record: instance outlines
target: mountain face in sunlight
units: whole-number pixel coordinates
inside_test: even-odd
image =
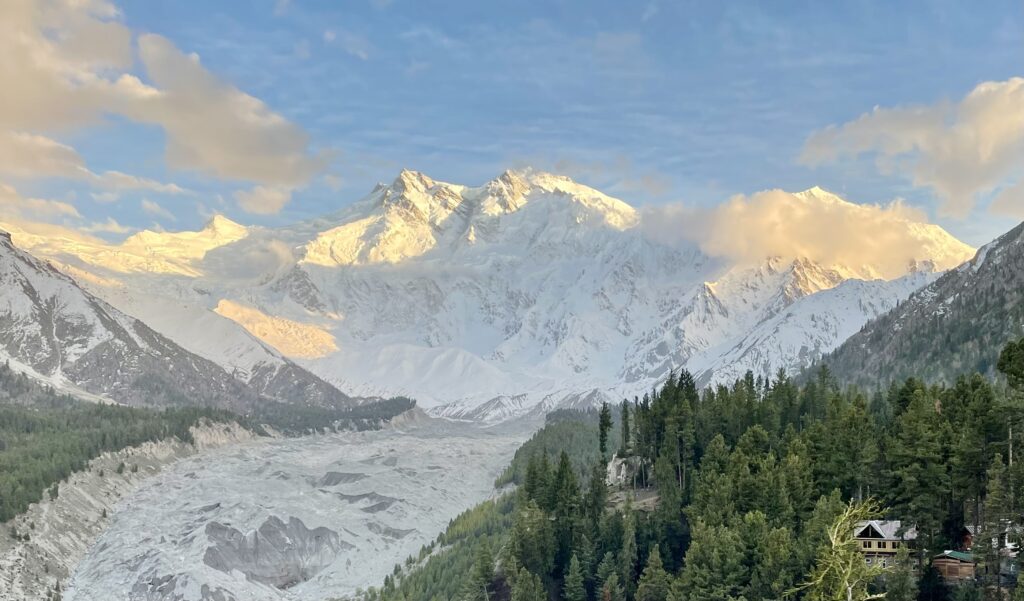
[[[867,322],[974,253],[939,227],[883,212],[877,220],[898,243],[887,246],[883,235],[858,263],[820,253],[810,244],[777,255],[771,246],[750,247],[756,237],[735,217],[736,244],[748,243],[743,253],[717,252],[729,239],[721,221],[663,221],[680,232],[664,229],[652,236],[651,218],[626,203],[564,177],[526,170],[506,173],[478,188],[444,183],[409,170],[340,212],[282,228],[245,227],[218,216],[201,232],[139,233],[117,246],[37,239],[15,232],[15,242],[54,261],[97,295],[202,357],[230,369],[247,371],[254,366],[253,336],[347,393],[357,395],[411,395],[436,414],[495,420],[540,410],[641,393],[674,369],[688,368],[705,384],[732,380],[749,370],[760,376],[803,367],[835,348]],[[846,212],[864,209],[818,188],[796,194],[773,192],[819,221],[800,221],[839,228]],[[213,311],[226,318],[215,335],[180,327],[181,323],[208,319]],[[701,224],[716,223],[714,246],[701,239]],[[778,200],[753,198],[754,209]],[[784,228],[770,238],[785,238]]]

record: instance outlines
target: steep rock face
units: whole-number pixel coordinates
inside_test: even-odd
[[[260,401],[260,393],[229,374],[218,364],[188,351],[138,320],[123,313],[79,287],[71,278],[15,247],[8,233],[0,235],[0,356],[27,368],[29,372],[57,384],[67,383],[78,389],[127,404],[142,406],[209,405],[246,411]],[[302,385],[293,377],[285,382],[272,380],[263,388],[280,390]],[[327,399],[341,401],[345,397],[335,391]],[[316,378],[309,377],[325,389],[335,390]]]
[[[868,386],[902,380],[912,375],[933,382],[948,382],[960,374],[976,371],[993,375],[999,352],[1007,342],[1024,336],[1024,223],[993,242],[981,248],[973,259],[913,293],[907,301],[864,326],[824,360],[841,381]]]
[[[107,267],[98,258],[135,252],[123,246],[101,252],[41,247],[37,251],[90,274],[90,290],[173,338],[174,321],[149,308],[149,298],[164,299],[198,316],[214,310],[246,325],[248,331],[333,385],[359,396],[411,395],[436,414],[494,420],[644,392],[674,369],[689,368],[705,383],[727,382],[749,369],[762,376],[805,367],[868,321],[931,280],[929,263],[948,269],[970,250],[936,226],[906,222],[904,236],[916,241],[924,256],[907,256],[904,277],[884,282],[875,266],[842,264],[796,256],[738,262],[708,255],[692,244],[659,242],[646,234],[640,213],[628,204],[564,177],[528,171],[508,172],[479,187],[448,184],[409,170],[335,214],[280,228],[246,228],[244,237],[203,235],[160,242],[159,233],[145,236],[148,246],[169,248],[183,240],[203,239],[205,252],[179,253],[177,273],[132,271],[122,265],[140,265],[141,259],[120,259]],[[255,373],[252,356],[200,335],[174,341],[239,373]],[[807,204],[849,211],[849,203],[818,188],[797,194]]]

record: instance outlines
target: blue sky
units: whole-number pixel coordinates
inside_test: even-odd
[[[112,218],[125,227],[192,228],[214,210],[246,223],[285,223],[334,210],[367,193],[376,181],[389,181],[404,166],[447,181],[479,185],[509,167],[531,166],[566,174],[637,205],[677,202],[708,207],[734,194],[777,188],[795,191],[819,184],[858,202],[883,203],[902,197],[967,242],[979,245],[1015,224],[1014,218],[989,211],[991,198],[1024,179],[1021,167],[1001,167],[998,186],[982,189],[969,213],[949,216],[935,187],[914,182],[904,167],[882,168],[873,149],[811,164],[799,159],[809,136],[827,126],[848,123],[874,108],[957,103],[984,81],[1002,82],[1024,75],[1024,4],[1017,0],[983,2],[630,2],[593,1],[441,2],[417,0],[282,1],[161,3],[132,0],[118,2],[118,20],[135,36],[155,32],[185,53],[198,53],[203,66],[220,81],[258,99],[309,137],[305,155],[318,158],[315,176],[288,178],[290,201],[276,214],[246,214],[233,199],[236,191],[266,183],[224,168],[217,173],[166,160],[165,122],[107,110],[87,124],[44,132],[76,150],[94,173],[113,170],[182,186],[189,194],[164,194],[146,189],[120,190],[105,197],[86,181],[23,177],[16,182],[19,193],[68,200],[88,222]],[[151,83],[138,59],[121,68]],[[143,198],[162,207],[166,214],[141,209]]]

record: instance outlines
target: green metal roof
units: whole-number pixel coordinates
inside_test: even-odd
[[[969,553],[958,551],[946,551],[941,554],[936,556],[935,558],[947,557],[959,560],[965,562],[973,562],[973,556]]]

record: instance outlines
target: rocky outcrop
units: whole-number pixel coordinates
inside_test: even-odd
[[[276,516],[271,516],[256,530],[244,533],[234,528],[215,522],[207,523],[206,534],[212,544],[207,549],[203,559],[205,564],[217,570],[227,573],[238,570],[254,581],[284,589],[309,580],[330,564],[341,550],[353,548],[351,544],[344,541],[338,533],[325,527],[310,529],[298,518],[292,517],[285,522]]]

